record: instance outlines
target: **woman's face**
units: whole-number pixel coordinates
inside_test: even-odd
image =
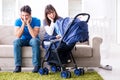
[[[50,19],[50,20],[54,21],[56,15],[54,11],[51,12],[47,14],[48,19]]]

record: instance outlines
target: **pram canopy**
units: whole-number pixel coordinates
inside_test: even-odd
[[[83,42],[88,40],[89,38],[88,32],[89,34],[88,29],[88,25],[86,21],[81,21],[80,19],[76,18],[74,20],[68,17],[65,18],[58,21],[56,21],[55,25],[55,29],[58,29],[59,31],[58,35],[59,33],[62,37],[62,41],[69,45],[70,44],[72,44],[78,42],[78,41]]]

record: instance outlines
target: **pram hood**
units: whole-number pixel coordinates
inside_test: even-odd
[[[89,37],[88,32],[88,26],[87,22],[83,21],[79,21],[81,20],[77,18],[73,21],[74,20],[68,17],[65,18],[63,18],[61,19],[56,21],[55,25],[55,29],[57,29],[57,33],[61,35],[62,37],[62,41],[69,45],[70,44],[75,43],[79,41],[85,42],[83,41],[88,40]],[[59,33],[58,31],[59,29]]]

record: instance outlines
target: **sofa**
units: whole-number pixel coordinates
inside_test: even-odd
[[[101,58],[100,53],[100,45],[102,42],[102,38],[98,37],[95,37],[91,38],[91,36],[88,42],[80,43],[79,42],[77,43],[76,44],[72,51],[73,55],[74,58],[76,62],[78,67],[99,67],[100,65]],[[9,68],[14,67],[14,63],[13,46],[13,42],[15,38],[14,33],[14,26],[10,25],[0,25],[0,67],[2,71],[2,68]],[[22,48],[22,61],[23,67],[30,68],[28,67],[33,67],[32,62],[32,51],[31,47],[26,47],[26,46]],[[43,27],[40,28],[40,33],[39,35],[42,41],[45,31]],[[41,56],[41,58],[42,60],[45,54],[45,51],[44,50],[41,46],[40,44]],[[67,66],[72,67],[74,66],[72,62],[68,64],[67,65]]]

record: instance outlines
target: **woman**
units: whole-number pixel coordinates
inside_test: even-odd
[[[48,53],[52,53],[52,52],[50,51],[54,51],[53,52],[54,53],[54,52],[57,47],[57,52],[60,58],[62,63],[65,64],[63,63],[67,63],[67,62],[70,58],[69,54],[74,45],[74,44],[68,46],[65,42],[61,42],[58,48],[59,41],[54,43],[54,45],[53,43],[49,49],[50,44],[50,40],[55,39],[61,39],[61,36],[63,36],[59,29],[57,28],[60,26],[56,25],[57,23],[60,24],[61,24],[61,23],[64,19],[59,16],[58,15],[54,7],[50,4],[46,6],[45,11],[45,12],[44,27],[46,32],[44,36],[43,46],[46,50],[47,52],[48,50]],[[58,59],[56,55],[57,54],[50,54],[52,55],[48,56],[50,55],[48,54],[46,56],[46,58],[50,60],[48,60],[49,62],[47,63],[52,64],[54,63],[57,64],[59,63],[58,60]],[[53,61],[55,62],[52,62]]]
[[[59,16],[58,15],[54,7],[50,4],[46,6],[45,9],[45,18],[43,22],[43,26],[44,26],[46,32],[44,36],[43,46],[44,48],[48,48],[49,47],[45,45],[49,45],[51,43],[49,41],[53,39],[60,39],[61,38],[60,35],[56,34],[58,33],[54,27],[54,23],[58,20],[63,19]]]

